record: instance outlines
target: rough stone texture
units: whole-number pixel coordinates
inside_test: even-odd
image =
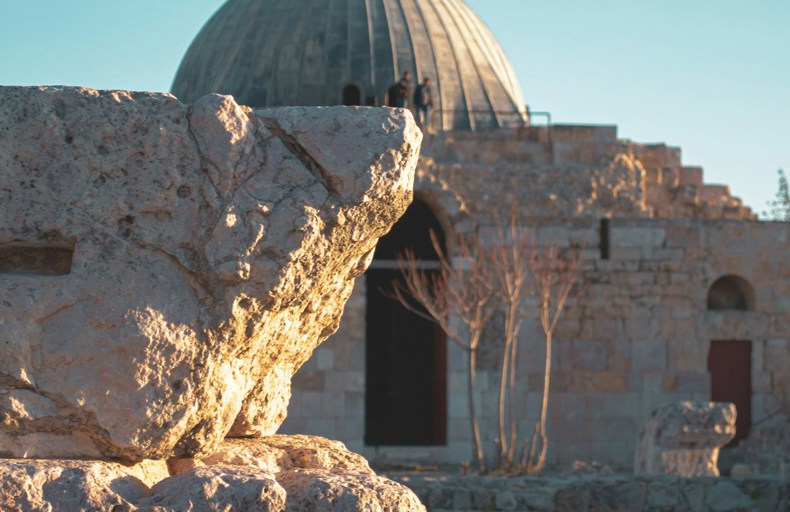
[[[340,474],[322,470],[309,470],[293,469],[277,475],[277,480],[288,492],[286,511],[328,511],[345,512],[368,511],[395,512],[424,512],[425,508],[416,495],[403,485],[379,476],[366,474]]]
[[[167,488],[166,496],[179,496],[178,488],[199,488],[201,479],[207,478],[204,470],[211,470],[212,479],[223,478],[238,468],[261,476],[256,481],[264,481],[269,474],[284,489],[283,494],[286,498],[286,510],[302,511],[307,510],[358,511],[362,510],[404,512],[424,510],[418,498],[404,486],[375,475],[364,458],[347,450],[342,443],[312,436],[272,436],[259,439],[229,439],[222,443],[214,454],[200,459],[170,461],[171,472],[182,474],[170,480],[178,480],[173,483],[163,483],[156,487]]]
[[[348,451],[341,442],[307,436],[274,436],[260,439],[233,439],[223,442],[216,454],[197,460],[170,461],[171,477],[164,461],[151,461],[131,466],[99,461],[27,460],[0,460],[0,510],[19,511],[55,510],[62,512],[142,510],[151,512],[214,511],[312,511],[355,512],[359,511],[424,512],[424,508],[415,494],[403,485],[375,475],[362,457]]]
[[[685,478],[665,476],[643,477],[628,475],[618,475],[571,477],[544,476],[540,477],[480,477],[441,473],[388,473],[389,477],[410,487],[433,512],[452,511],[462,512],[515,510],[521,511],[570,512],[652,512],[661,511],[684,512],[715,512],[732,511],[771,512],[786,511],[790,505],[790,480],[766,477],[741,480],[722,478]],[[465,496],[463,500],[457,500],[457,496]]]
[[[169,95],[69,88],[0,88],[0,413],[0,454],[13,457],[110,456],[134,460],[210,454],[224,437],[273,434],[284,418],[292,376],[318,344],[335,331],[354,280],[366,267],[378,237],[386,232],[410,202],[413,176],[421,136],[407,112],[386,109],[288,108],[250,113],[230,98],[212,94],[187,107]]]
[[[154,486],[150,491],[151,495],[138,502],[140,510],[154,510],[207,512],[236,510],[243,511],[278,512],[284,510],[286,500],[285,491],[276,481],[273,476],[254,467],[228,466],[197,467],[185,473],[165,480]]]
[[[724,473],[729,466],[729,474],[734,477],[740,475],[744,477],[763,475],[777,475],[781,477],[790,477],[790,416],[777,415],[753,429],[748,438],[741,441],[737,447],[729,448],[722,453],[720,464]]]
[[[253,466],[272,473],[277,473],[295,468],[306,469],[315,469],[374,475],[367,461],[361,456],[348,450],[343,443],[320,437],[299,435],[290,436],[277,435],[256,439],[225,439],[211,455],[197,459],[174,459],[168,462],[172,474],[179,474],[195,467],[219,464],[241,466]]]
[[[641,430],[635,456],[635,475],[669,475],[686,477],[719,476],[718,461],[719,449],[730,441],[735,435],[735,424],[736,412],[735,405],[730,403],[709,403],[678,402],[665,405],[654,411]]]
[[[108,462],[91,461],[43,460],[2,460],[0,464],[0,480],[2,487],[0,494],[0,511],[34,511],[49,510],[69,512],[90,510],[105,511],[122,511],[135,510],[132,504],[148,496],[149,486],[169,476],[164,462],[149,461],[131,466]]]
[[[519,199],[519,205],[529,218],[564,218],[593,216],[756,220],[756,215],[737,198],[731,195],[729,187],[704,183],[702,168],[682,165],[680,149],[662,144],[644,144],[618,138],[616,126],[553,125],[475,133],[460,131],[443,132],[431,137],[424,146],[419,171],[432,179],[445,182],[461,198],[469,212],[476,215],[490,215],[501,209],[502,199],[511,194]],[[415,189],[429,188],[418,184]]]

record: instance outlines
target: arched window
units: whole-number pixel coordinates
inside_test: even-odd
[[[751,425],[752,397],[751,378],[752,360],[752,341],[725,339],[711,341],[708,357],[708,370],[711,376],[711,400],[717,402],[733,402],[737,407],[736,434],[728,446],[734,446],[749,435]],[[708,292],[708,309],[714,311],[742,311],[753,310],[755,306],[754,290],[747,280],[735,275],[726,275],[714,281]]]
[[[416,200],[388,235],[379,240],[373,263],[365,275],[367,295],[366,326],[366,385],[365,442],[368,446],[446,445],[447,417],[447,342],[445,333],[435,324],[407,310],[400,304],[386,295],[392,289],[394,281],[401,278],[395,257],[409,247],[427,268],[439,261],[429,234],[432,229],[442,241],[444,236],[439,222],[425,203]]]
[[[716,280],[709,289],[707,302],[709,310],[754,310],[754,291],[750,284],[743,278],[733,275],[726,275]]]
[[[348,84],[343,90],[343,105],[348,106],[362,106],[362,96],[360,88],[352,84]]]

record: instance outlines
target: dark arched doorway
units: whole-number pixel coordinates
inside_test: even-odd
[[[416,200],[389,234],[379,241],[373,263],[366,273],[367,304],[366,319],[366,396],[365,442],[368,446],[446,445],[447,417],[447,346],[445,334],[437,325],[409,311],[385,294],[392,289],[393,281],[400,278],[396,257],[410,247],[427,268],[436,267],[437,255],[430,238],[430,230],[436,232],[440,240],[444,239],[440,224],[426,204]]]
[[[348,84],[343,90],[343,106],[362,106],[362,96],[360,88],[352,84]]]
[[[734,446],[749,435],[751,424],[752,386],[751,388],[752,346],[751,340],[712,340],[708,357],[708,367],[711,377],[711,400],[717,402],[733,402],[737,407],[736,435],[728,446]],[[747,311],[754,308],[754,290],[747,280],[735,275],[726,275],[716,280],[709,289],[707,300],[709,310],[725,314],[729,311]]]
[[[716,280],[709,289],[707,301],[709,310],[740,310],[744,311],[754,309],[754,292],[752,286],[744,279],[735,275],[726,275]]]

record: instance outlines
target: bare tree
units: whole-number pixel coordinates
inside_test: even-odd
[[[545,467],[548,442],[546,425],[550,387],[553,336],[563,311],[579,278],[580,272],[580,250],[577,246],[566,250],[561,249],[553,242],[548,246],[534,251],[532,260],[533,290],[537,297],[540,310],[540,321],[544,332],[546,353],[541,411],[533,433],[531,444],[528,451],[526,442],[522,454],[521,466],[526,473],[533,475],[540,474]]]
[[[495,296],[504,316],[502,356],[498,402],[498,471],[507,473],[515,470],[515,455],[519,437],[517,418],[513,407],[516,391],[517,361],[520,330],[529,313],[525,300],[529,292],[528,288],[531,264],[534,257],[535,248],[525,227],[518,224],[515,207],[510,222],[507,226],[500,221],[495,231],[494,239],[490,241],[486,251],[492,271],[492,276],[495,282]]]
[[[503,336],[503,347],[498,405],[499,435],[498,471],[505,474],[514,473],[540,474],[545,467],[548,442],[546,426],[550,388],[553,336],[563,311],[580,276],[580,251],[578,247],[561,249],[554,240],[542,246],[534,240],[529,229],[520,221],[515,208],[507,227],[500,222],[488,252],[495,281],[495,300],[504,315]],[[518,416],[515,412],[517,365],[520,332],[525,321],[532,313],[529,302],[530,295],[536,303],[545,339],[545,355],[544,378],[540,414],[530,441],[524,441],[520,461],[516,462],[516,452],[520,443],[518,428]]]
[[[451,261],[432,232],[432,240],[439,259],[438,268],[431,270],[410,250],[398,259],[403,281],[394,283],[392,296],[409,310],[440,325],[451,340],[468,353],[468,400],[475,461],[480,472],[487,471],[487,462],[481,438],[475,394],[478,350],[486,327],[495,311],[503,313],[502,346],[498,403],[498,449],[496,471],[505,474],[521,473],[538,474],[545,468],[548,443],[546,424],[550,386],[553,334],[580,274],[579,248],[561,249],[554,243],[541,247],[531,238],[529,229],[514,214],[508,223],[498,222],[491,239],[482,239],[479,233],[470,238],[459,240],[455,248],[455,262]],[[546,351],[543,390],[540,413],[531,440],[520,441],[518,426],[519,417],[515,410],[519,340],[524,321],[536,310],[531,305],[537,306],[544,335]],[[456,329],[453,318],[461,320],[464,329]],[[522,446],[520,460],[515,460],[518,446]]]
[[[432,272],[419,261],[413,251],[407,250],[398,260],[403,280],[394,283],[392,296],[412,312],[439,324],[449,338],[468,353],[467,384],[469,413],[473,440],[473,452],[478,471],[486,472],[486,459],[481,438],[475,395],[477,362],[477,353],[483,333],[492,313],[490,305],[493,289],[488,266],[477,237],[459,240],[455,248],[455,264],[442,248],[435,234],[431,232],[432,243],[439,259],[439,268]],[[463,330],[455,329],[453,317],[460,319],[464,326]],[[415,300],[424,310],[414,305]]]

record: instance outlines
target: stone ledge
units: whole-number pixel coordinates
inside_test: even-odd
[[[745,510],[763,512],[790,510],[790,480],[777,477],[763,477],[746,479],[718,478],[640,477],[630,475],[517,477],[510,478],[486,476],[476,477],[446,473],[388,473],[387,477],[405,485],[413,490],[430,511],[514,511],[597,512],[670,510],[680,512],[720,512]]]

